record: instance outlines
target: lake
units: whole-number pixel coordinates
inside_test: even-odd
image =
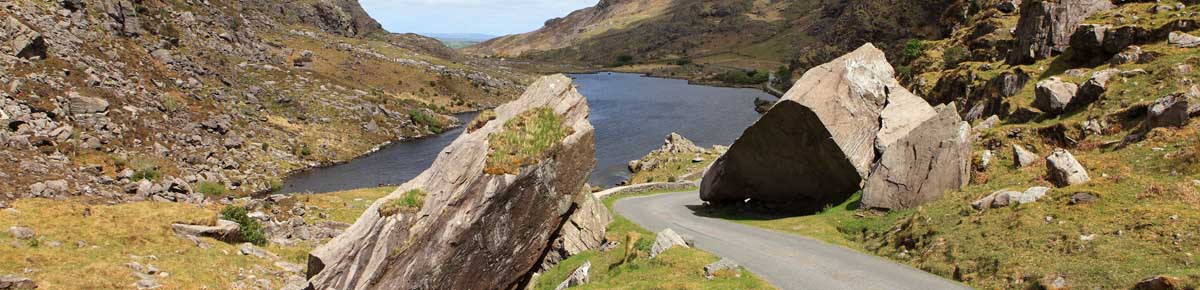
[[[677,132],[701,146],[729,145],[750,125],[759,118],[752,103],[755,98],[776,99],[760,90],[692,85],[683,80],[645,77],[637,74],[615,73],[571,74],[581,94],[587,97],[591,110],[590,120],[596,130],[597,166],[589,181],[592,185],[610,187],[628,178],[627,163],[660,147],[668,133]],[[461,128],[448,131],[441,135],[387,146],[372,154],[341,164],[294,174],[285,180],[281,193],[326,192],[371,187],[386,184],[401,184],[415,177],[428,168],[442,149],[463,133]],[[472,113],[457,116],[466,124],[478,114]]]

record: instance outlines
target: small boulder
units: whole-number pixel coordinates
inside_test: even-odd
[[[1021,1],[1019,0],[1004,0],[997,4],[996,5],[997,10],[1003,13],[1013,13],[1018,11]]]
[[[37,289],[39,286],[33,281],[31,279],[9,275],[0,276],[0,290],[24,290]]]
[[[1076,84],[1064,81],[1056,77],[1051,78],[1037,83],[1036,90],[1036,96],[1032,105],[1043,112],[1051,114],[1058,114],[1063,112],[1071,102],[1077,93],[1078,87]]]
[[[1177,127],[1186,126],[1189,121],[1189,101],[1187,97],[1182,94],[1174,94],[1159,99],[1148,108],[1148,123],[1152,128],[1165,127]]]
[[[1073,195],[1070,199],[1069,204],[1072,205],[1077,205],[1091,203],[1095,201],[1099,200],[1100,197],[1095,194],[1087,192],[1078,192]]]
[[[589,260],[579,267],[561,283],[554,289],[561,290],[576,286],[587,284],[589,281],[589,272],[591,265]]]
[[[1021,146],[1013,143],[1012,148],[1013,149],[1014,165],[1018,168],[1022,168],[1027,167],[1033,164],[1038,159],[1037,155]]]
[[[1082,86],[1080,86],[1075,97],[1072,101],[1072,106],[1079,106],[1089,104],[1098,100],[1106,92],[1108,83],[1114,76],[1118,76],[1121,70],[1113,69],[1108,69],[1094,73]]]
[[[13,226],[9,228],[9,232],[14,238],[22,240],[29,240],[35,237],[36,233],[32,228],[19,226]]]
[[[176,234],[188,236],[210,237],[221,241],[230,242],[236,242],[240,241],[240,227],[238,223],[225,220],[218,220],[215,226],[192,225],[175,223],[171,227]]]
[[[1171,32],[1168,37],[1168,43],[1173,46],[1184,48],[1192,48],[1200,46],[1200,38],[1186,33],[1180,32]]]
[[[1051,155],[1046,158],[1047,164],[1047,173],[1051,182],[1059,187],[1063,187],[1085,183],[1091,180],[1083,165],[1079,163],[1073,155],[1065,149],[1057,148]]]
[[[650,253],[651,258],[655,257],[669,249],[676,246],[688,247],[686,240],[670,228],[668,228],[658,233]]]
[[[250,243],[244,243],[239,246],[239,250],[240,254],[245,255],[253,256],[264,259],[274,259],[278,258],[278,256],[264,249],[258,247]]]
[[[718,272],[723,271],[731,271],[735,277],[741,277],[741,266],[735,262],[727,258],[723,258],[716,262],[709,264],[704,267],[704,272],[705,278],[710,280],[714,279]]]
[[[102,113],[108,110],[109,106],[109,102],[101,98],[83,96],[76,92],[68,92],[68,99],[70,107],[70,112],[75,115],[84,114]]]
[[[973,202],[972,207],[978,210],[982,210],[990,208],[997,208],[1006,207],[1015,204],[1025,204],[1035,202],[1046,196],[1050,189],[1045,187],[1035,187],[1027,189],[1025,192],[1020,192],[1008,190],[1000,190]]]
[[[4,53],[8,55],[28,59],[45,59],[47,56],[47,50],[48,46],[43,35],[26,25],[16,18],[9,16],[0,25],[0,43],[5,44],[0,46],[0,53]]]

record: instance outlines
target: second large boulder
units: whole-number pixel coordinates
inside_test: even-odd
[[[869,44],[831,62],[809,70],[778,103],[757,122],[747,129],[725,154],[714,163],[703,179],[700,195],[704,201],[721,203],[742,201],[748,198],[771,202],[798,202],[816,205],[843,200],[861,188],[860,184],[869,174],[880,148],[885,148],[905,136],[918,125],[935,115],[935,111],[922,99],[909,92],[894,79],[894,70],[880,50]]]

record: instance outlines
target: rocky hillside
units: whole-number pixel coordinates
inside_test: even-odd
[[[0,164],[0,198],[85,196],[114,200],[200,201],[237,193],[253,193],[272,189],[287,172],[356,157],[383,143],[432,135],[458,123],[445,114],[495,106],[515,96],[527,80],[522,74],[475,62],[421,36],[388,34],[353,1],[186,1],[172,0],[36,1],[21,0],[0,2],[0,31],[5,44],[0,50],[0,146],[0,157],[11,161]]]
[[[1194,289],[1199,281],[1196,228],[1200,228],[1200,154],[1195,117],[1200,116],[1200,70],[1199,4],[1195,1],[1001,0],[979,1],[965,9],[966,21],[952,29],[949,37],[906,42],[904,50],[882,63],[882,53],[861,49],[806,72],[787,95],[741,137],[705,176],[700,197],[719,205],[710,209],[736,221],[816,237],[886,257],[982,289]]]
[[[464,50],[469,53],[606,66],[640,65],[630,69],[665,75],[682,74],[698,79],[717,79],[717,74],[736,69],[755,69],[774,72],[781,66],[798,74],[871,41],[888,52],[900,52],[906,39],[939,39],[949,35],[950,29],[968,15],[963,1],[948,0],[894,1],[738,0],[672,1],[615,1],[602,1],[597,6],[577,11],[564,18],[548,21],[545,27],[533,32],[499,38]],[[767,81],[765,77],[760,80],[745,80],[725,76],[721,81],[738,84]]]

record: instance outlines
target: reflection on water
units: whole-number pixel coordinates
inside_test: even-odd
[[[662,145],[663,140],[670,132],[678,132],[701,146],[729,145],[751,124],[760,116],[752,110],[755,97],[774,98],[758,90],[689,85],[686,81],[645,77],[634,74],[612,73],[571,75],[579,89],[588,100],[591,110],[590,120],[596,129],[597,155],[597,167],[590,178],[590,184],[607,187],[619,183],[628,177],[627,162],[639,158]],[[383,184],[401,184],[415,177],[428,168],[441,151],[463,132],[461,127],[433,137],[390,145],[373,154],[340,165],[299,173],[287,178],[281,193],[326,192],[377,186]],[[477,113],[458,115],[465,125],[477,115]]]

